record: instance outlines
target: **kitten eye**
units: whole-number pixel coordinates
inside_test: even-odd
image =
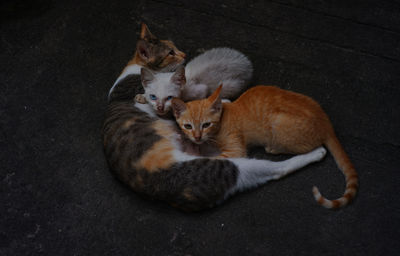
[[[157,98],[155,95],[151,94],[150,97],[151,100],[156,100]]]
[[[169,96],[168,95],[167,100],[171,100],[173,97],[174,96]]]
[[[202,124],[202,128],[207,128],[212,124],[209,122],[204,123]]]
[[[176,54],[174,50],[172,50],[169,52],[169,56],[170,55],[174,56]]]
[[[184,128],[189,130],[192,129],[192,125],[188,124],[184,124]]]

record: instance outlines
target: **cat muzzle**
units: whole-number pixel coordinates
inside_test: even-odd
[[[164,113],[164,105],[157,105],[157,112]]]
[[[194,136],[195,142],[197,144],[201,144],[202,142],[202,137],[200,136]]]

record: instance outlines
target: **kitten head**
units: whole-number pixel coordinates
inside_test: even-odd
[[[176,98],[172,99],[172,105],[173,113],[179,126],[188,138],[196,144],[200,144],[207,141],[212,138],[219,130],[222,111],[222,105],[220,96],[220,92],[222,88],[221,84],[214,93],[206,99],[193,101],[185,103],[181,100]]]
[[[137,42],[136,49],[136,55],[138,64],[155,71],[161,71],[166,72],[175,70],[178,66],[184,62],[186,55],[182,52],[178,50],[172,41],[166,40],[160,40],[151,33],[146,25],[142,23],[140,38]]]
[[[142,84],[144,88],[145,92],[144,94],[147,101],[153,108],[158,115],[162,116],[168,113],[171,109],[171,100],[174,98],[178,98],[181,96],[181,92],[186,82],[185,74],[185,70],[183,66],[181,66],[173,73],[159,73],[153,74],[150,70],[142,68],[141,71],[141,76]]]

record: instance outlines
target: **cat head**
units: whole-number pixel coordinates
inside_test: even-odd
[[[153,108],[158,115],[162,116],[168,113],[171,109],[171,100],[174,98],[178,98],[181,96],[181,92],[186,83],[185,70],[183,66],[181,66],[173,73],[154,73],[147,69],[141,68],[141,78],[145,93],[144,94],[147,101]]]
[[[222,113],[222,105],[220,96],[220,92],[222,88],[221,84],[214,93],[207,98],[202,100],[197,100],[186,103],[177,98],[172,99],[171,103],[173,111],[173,115],[175,116],[177,122],[181,129],[190,140],[197,144],[201,144],[212,138],[218,132],[220,125],[220,121]]]
[[[155,71],[166,72],[175,70],[178,66],[184,62],[186,56],[183,52],[178,50],[172,41],[166,40],[160,40],[151,33],[146,25],[142,22],[140,38],[137,42],[135,58],[136,58],[136,62],[142,66]]]

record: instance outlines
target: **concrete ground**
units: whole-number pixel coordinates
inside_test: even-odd
[[[0,255],[399,255],[400,188],[400,3],[394,0],[358,1],[296,1],[292,0],[242,1],[215,0],[211,1],[159,0],[141,1],[128,0],[120,1],[54,1],[50,0],[16,1],[7,0],[0,3],[0,167]],[[185,214],[162,203],[143,199],[115,179],[109,171],[103,153],[101,135],[107,92],[133,53],[141,21],[146,22],[153,33],[163,39],[169,38],[192,58],[204,49],[220,46],[234,47],[248,55],[255,67],[254,84],[272,84],[311,96],[319,102],[331,118],[339,138],[359,173],[360,187],[358,197],[349,207],[336,211],[326,210],[315,203],[310,189],[316,184],[328,198],[337,198],[344,192],[344,178],[329,154],[322,162],[309,166],[283,179],[236,196],[217,208],[193,214]],[[251,150],[251,156],[263,157],[259,150]]]

